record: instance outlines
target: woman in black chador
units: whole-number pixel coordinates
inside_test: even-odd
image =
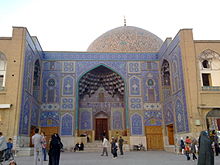
[[[53,134],[55,135],[52,135],[50,144],[49,153],[48,152],[49,156],[49,165],[59,165],[60,153],[61,147],[62,149],[62,144],[60,138],[57,134]]]
[[[203,131],[202,131],[199,138],[199,151],[198,164],[196,165],[214,165],[214,153],[212,149],[212,142],[208,136],[207,132]]]

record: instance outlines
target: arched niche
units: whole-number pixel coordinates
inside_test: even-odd
[[[6,70],[7,64],[7,60],[6,56],[2,53],[0,51],[0,90],[3,90],[5,86],[6,76]]]
[[[114,132],[119,130],[115,130],[120,128],[122,133],[125,130],[126,120],[121,121],[121,123],[117,121],[120,124],[116,126],[112,124],[115,120],[119,118],[124,120],[126,118],[126,114],[125,91],[125,83],[123,78],[116,72],[110,68],[103,65],[100,65],[90,70],[83,75],[82,75],[78,82],[77,86],[78,94],[78,115],[79,135],[86,131],[89,135],[94,130],[94,139],[99,140],[101,132],[105,130],[107,135],[107,132]],[[92,115],[88,119],[82,111],[87,111]],[[94,123],[86,129],[86,127],[82,127],[83,123]],[[114,110],[118,110],[122,113],[112,113],[116,111]],[[104,127],[97,128],[101,125],[104,125]],[[119,114],[118,118],[115,115]],[[103,114],[107,114],[104,117]],[[90,116],[90,115],[86,115],[86,116]],[[86,120],[88,121],[81,121]]]

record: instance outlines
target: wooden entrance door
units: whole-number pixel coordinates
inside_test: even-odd
[[[168,137],[169,145],[174,145],[174,129],[173,124],[167,126]]]
[[[108,137],[108,119],[106,118],[97,118],[95,122],[96,129],[95,132],[95,140],[101,140],[102,138],[102,136],[105,131],[107,139]]]
[[[220,130],[220,118],[218,119],[217,120],[217,125],[219,132]]]
[[[162,127],[160,126],[145,126],[145,130],[147,143],[147,149],[150,150],[164,150],[163,140]]]
[[[51,137],[51,135],[55,134],[53,133],[58,133],[59,127],[41,127],[41,131],[44,132],[45,132],[46,139],[47,143],[47,148],[49,148],[49,144]]]

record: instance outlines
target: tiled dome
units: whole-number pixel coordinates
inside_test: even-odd
[[[123,26],[111,30],[103,34],[99,37],[88,47],[87,51],[94,52],[154,52],[159,50],[163,42],[161,39],[152,33],[143,29],[131,26]]]

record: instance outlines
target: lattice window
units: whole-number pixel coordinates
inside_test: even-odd
[[[170,71],[169,64],[167,60],[164,60],[162,64],[161,72],[162,76],[162,84],[165,86],[170,86]]]
[[[0,91],[2,87],[3,89],[5,86],[6,71],[7,61],[6,56],[4,54],[0,53]]]

